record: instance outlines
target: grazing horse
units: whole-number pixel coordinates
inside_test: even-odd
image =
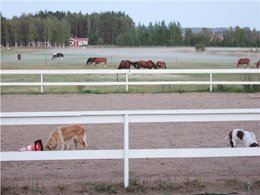
[[[259,60],[256,65],[256,68],[259,68],[260,66],[260,60]]]
[[[159,68],[166,69],[166,63],[163,61],[158,61],[156,64],[157,67]]]
[[[155,68],[153,69],[158,69],[158,68],[154,63],[154,62],[150,60],[148,61],[143,61],[141,60],[133,63],[134,66],[137,65],[136,68],[139,69],[142,67],[142,68],[146,68],[150,69]]]
[[[107,67],[107,58],[96,58],[94,62],[95,62],[95,66],[100,63],[104,63],[104,67]]]
[[[61,62],[63,60],[64,56],[64,54],[62,53],[54,53],[52,59],[53,60],[57,61],[57,58],[60,58]]]
[[[119,69],[130,69],[131,65],[133,65],[136,69],[136,65],[134,65],[131,61],[127,60],[122,60],[118,68]]]
[[[89,58],[86,63],[88,66],[89,62],[91,64],[95,62],[96,58]]]
[[[18,54],[17,58],[18,56],[18,61],[21,61],[21,56],[22,58],[21,54]]]
[[[238,60],[237,64],[237,68],[239,68],[241,66],[243,69],[243,64],[246,64],[248,69],[249,67],[249,65],[252,60],[247,58],[242,59],[242,58]]]

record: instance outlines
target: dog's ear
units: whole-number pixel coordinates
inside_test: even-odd
[[[256,143],[254,143],[249,146],[250,147],[258,147],[260,146]]]
[[[54,149],[52,144],[50,143],[48,144],[46,144],[45,149],[48,150],[53,150]]]
[[[46,150],[50,150],[48,146],[46,144],[45,149]]]

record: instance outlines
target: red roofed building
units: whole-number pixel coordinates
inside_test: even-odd
[[[88,45],[88,43],[89,39],[87,38],[77,38],[77,36],[74,38],[70,38],[70,46],[74,46],[75,47],[79,46]]]

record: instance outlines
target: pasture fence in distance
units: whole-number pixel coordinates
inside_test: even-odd
[[[138,69],[121,70],[115,69],[117,70],[1,70],[0,73],[2,75],[41,75],[40,82],[1,82],[0,86],[41,86],[41,93],[43,93],[43,87],[46,86],[125,86],[128,92],[128,86],[147,85],[210,85],[210,92],[212,92],[212,86],[215,85],[260,85],[260,81],[213,81],[213,74],[260,74],[260,69],[165,69],[150,70]],[[69,75],[100,74],[125,74],[125,82],[78,82],[48,82],[44,81],[43,75]],[[195,74],[209,74],[209,81],[129,81],[128,77],[133,74]]]
[[[205,122],[228,121],[260,121],[260,108],[255,109],[216,109],[194,110],[153,110],[105,111],[83,111],[61,112],[1,112],[1,126],[10,125],[38,125],[61,124],[96,124],[119,123],[124,123],[124,148],[116,150],[88,150],[66,151],[48,151],[26,152],[0,152],[1,161],[28,161],[51,160],[66,160],[99,159],[124,159],[124,186],[126,189],[129,185],[129,159],[152,158],[199,158],[222,157],[229,157],[252,156],[260,157],[260,148],[210,148],[166,149],[129,149],[129,123],[145,123],[168,122]]]

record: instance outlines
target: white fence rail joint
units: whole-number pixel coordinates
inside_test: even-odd
[[[221,157],[232,157],[251,156],[260,157],[260,148],[202,148],[180,149],[129,149],[129,123],[154,122],[190,122],[229,121],[260,121],[260,108],[254,109],[217,109],[195,110],[146,110],[138,111],[134,110],[124,111],[92,111],[58,112],[2,112],[0,117],[1,121],[1,125],[26,125],[59,124],[77,124],[124,123],[124,149],[120,150],[94,150],[62,151],[48,151],[26,152],[1,152],[0,155],[1,161],[23,161],[46,160],[71,160],[94,159],[124,159],[124,187],[127,188],[129,184],[129,159],[150,158],[198,158]]]
[[[163,69],[155,70],[134,69],[124,70],[115,70],[1,70],[0,73],[1,75],[36,74],[41,75],[41,82],[1,82],[0,86],[41,86],[41,93],[43,93],[43,86],[114,86],[122,85],[126,86],[126,91],[128,91],[128,86],[131,85],[210,85],[210,91],[212,91],[212,86],[221,84],[224,85],[260,85],[260,81],[213,81],[213,74],[260,74],[260,69],[173,69],[161,70]],[[43,75],[52,75],[54,74],[62,74],[66,75],[73,74],[124,74],[126,75],[126,82],[44,82]],[[209,81],[156,81],[151,81],[143,82],[145,81],[135,82],[129,82],[129,77],[127,76],[132,74],[210,74]]]

